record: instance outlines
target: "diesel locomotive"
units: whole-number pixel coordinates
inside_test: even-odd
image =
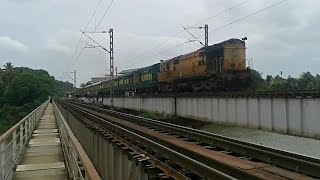
[[[193,52],[175,57],[167,60],[162,60],[158,63],[153,65],[129,71],[122,75],[117,76],[113,81],[114,85],[115,95],[124,95],[129,92],[134,92],[134,94],[155,93],[168,93],[172,92],[177,93],[181,92],[222,91],[230,91],[245,90],[249,88],[251,80],[250,70],[246,65],[246,50],[245,41],[238,39],[230,39],[220,43],[205,47]],[[112,81],[110,80],[105,81],[90,85],[72,92],[72,96],[101,96],[108,95]]]

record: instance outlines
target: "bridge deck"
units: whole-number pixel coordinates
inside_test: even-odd
[[[59,134],[52,104],[50,103],[47,107],[36,128],[26,148],[20,163],[14,173],[13,179],[19,180],[20,179],[29,179],[36,180],[40,179],[53,180],[67,179],[67,171],[65,167],[63,154],[60,142]]]

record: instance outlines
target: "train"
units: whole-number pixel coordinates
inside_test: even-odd
[[[96,83],[76,90],[70,93],[73,96],[108,96],[110,93],[110,89],[113,81],[114,94],[117,96],[131,96],[139,94],[158,93],[156,94],[167,93],[196,92],[235,91],[243,91],[249,89],[251,82],[251,75],[250,70],[246,65],[246,48],[245,41],[243,40],[233,38],[222,42],[201,48],[193,52],[175,57],[167,60],[160,60],[160,62],[149,66],[126,71],[126,73],[116,76],[113,80],[108,80]]]

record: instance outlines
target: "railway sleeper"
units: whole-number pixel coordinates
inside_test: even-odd
[[[212,162],[208,164],[212,164],[210,165],[217,164],[212,167],[222,170],[223,168],[225,173],[226,171],[227,173],[232,175],[235,177],[240,177],[238,178],[247,177],[260,177],[260,178],[265,176],[268,175],[271,177],[276,178],[280,178],[276,175],[273,176],[271,172],[271,174],[264,171],[263,170],[262,168],[253,168],[256,170],[252,170],[250,169],[246,171],[240,170],[242,169],[236,169],[238,168],[232,170],[226,164],[222,163],[218,163],[210,160],[198,155],[194,154],[192,150],[190,149],[189,148],[186,152],[185,150],[187,149],[182,149],[174,145],[167,142],[162,142],[162,144],[167,145],[165,146],[170,147],[177,151],[182,152],[190,157],[192,157],[196,159],[199,159],[203,162]],[[154,140],[159,140],[159,138],[156,138],[151,136],[147,134],[143,131],[140,131],[141,134],[143,132],[144,136]],[[128,129],[133,130],[133,132],[134,132],[138,133],[138,131],[134,129],[134,126],[133,126]],[[108,120],[109,120],[113,118],[109,117]],[[122,124],[118,122],[117,124],[119,125]],[[264,165],[263,167],[269,167],[265,165]],[[261,169],[260,171],[257,169]],[[126,127],[127,129],[128,127],[128,126]],[[111,120],[114,121],[116,120]],[[142,128],[141,126],[140,129]],[[228,169],[230,170],[225,170]]]

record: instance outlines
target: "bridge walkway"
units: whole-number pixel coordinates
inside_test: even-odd
[[[25,149],[21,160],[14,173],[13,178],[15,180],[25,179],[36,180],[40,179],[53,180],[68,179],[68,175],[65,166],[63,153],[60,140],[56,117],[55,117],[52,103],[49,103],[40,119],[38,124],[35,129],[32,135],[30,140]]]

